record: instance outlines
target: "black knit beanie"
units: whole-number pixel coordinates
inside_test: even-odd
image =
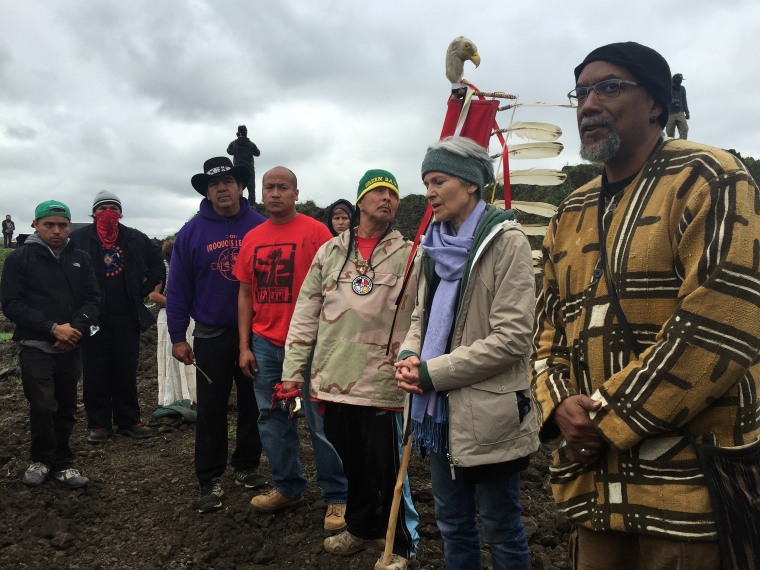
[[[621,42],[610,44],[597,48],[587,55],[583,62],[576,67],[574,71],[576,81],[587,64],[596,61],[604,61],[624,67],[634,75],[637,81],[651,93],[655,101],[661,105],[662,112],[658,120],[663,127],[667,124],[669,104],[671,97],[671,73],[667,61],[656,51],[646,46],[633,42]]]

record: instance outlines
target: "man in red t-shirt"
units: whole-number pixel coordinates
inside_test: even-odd
[[[239,364],[245,375],[254,380],[254,390],[259,410],[259,430],[264,450],[268,456],[274,483],[272,491],[252,498],[253,509],[264,512],[275,512],[302,502],[306,482],[300,465],[297,420],[271,402],[274,388],[281,380],[285,341],[298,294],[317,250],[332,237],[325,225],[296,211],[295,204],[299,193],[295,174],[287,168],[276,167],[264,174],[262,185],[262,201],[270,216],[268,220],[250,231],[244,238],[233,272],[240,283],[238,302],[238,324],[240,339]],[[347,484],[339,456],[324,434],[322,418],[316,411],[316,405],[306,397],[303,401],[304,412],[310,429],[317,472],[317,481],[324,491],[323,499],[327,507],[324,526],[327,531],[343,529]],[[310,393],[305,385],[303,394]]]

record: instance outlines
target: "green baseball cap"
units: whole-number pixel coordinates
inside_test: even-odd
[[[69,207],[60,201],[52,200],[47,200],[38,205],[35,210],[35,220],[45,217],[54,216],[59,216],[67,218],[70,222],[71,218],[71,215]]]

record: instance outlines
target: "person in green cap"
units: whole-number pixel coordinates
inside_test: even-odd
[[[400,447],[405,394],[397,388],[394,378],[395,357],[410,325],[416,290],[416,275],[412,276],[400,305],[398,318],[389,346],[389,336],[411,246],[393,226],[399,202],[398,184],[394,175],[382,168],[366,171],[358,186],[356,205],[349,228],[329,241],[318,250],[301,288],[287,336],[282,378],[284,390],[301,389],[304,399],[316,399],[324,408],[324,432],[340,456],[348,482],[348,498],[345,515],[346,531],[324,540],[325,551],[338,556],[351,556],[367,548],[382,547],[390,514],[400,462]],[[406,481],[397,517],[392,556],[389,564],[378,561],[376,570],[404,570],[415,553],[419,537],[416,529],[419,519]],[[314,355],[310,378],[307,365],[312,350]]]
[[[68,206],[55,200],[49,200],[37,205],[33,226],[35,230],[22,247],[12,252],[5,262],[0,283],[0,298],[4,315],[15,324],[13,339],[17,342],[23,387],[30,407],[31,463],[21,479],[28,486],[41,486],[49,476],[67,488],[73,489],[85,486],[90,480],[73,467],[74,455],[70,446],[70,440],[75,420],[78,381],[82,371],[80,342],[96,330],[100,293],[89,254],[75,248],[69,240],[71,215]]]

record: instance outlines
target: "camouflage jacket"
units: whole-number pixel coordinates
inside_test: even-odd
[[[326,243],[318,250],[299,294],[287,337],[282,379],[301,382],[312,347],[316,343],[311,372],[311,396],[321,400],[358,405],[388,408],[404,407],[405,394],[397,389],[394,366],[400,345],[408,331],[417,285],[413,272],[401,305],[389,352],[386,351],[397,298],[401,290],[405,267],[412,245],[395,229],[379,242],[371,258],[374,272],[369,274],[373,282],[372,292],[362,296],[353,292],[352,282],[357,276],[352,253],[346,261],[349,232],[344,232]]]
[[[760,436],[760,245],[760,191],[744,167],[728,153],[689,141],[670,140],[661,145],[633,181],[611,199],[605,210],[607,264],[626,319],[643,350],[638,358],[627,348],[599,264],[597,207],[601,186],[599,177],[571,194],[561,205],[548,230],[543,247],[544,285],[537,304],[532,383],[542,424],[541,437],[546,440],[561,436],[552,414],[566,397],[582,393],[602,402],[602,408],[591,419],[608,445],[599,462],[586,467],[564,445],[555,451],[551,472],[552,491],[561,510],[576,523],[590,528],[657,535],[678,540],[715,540],[716,534],[706,485],[693,448],[681,432],[686,429],[698,439],[724,447],[741,446]]]

